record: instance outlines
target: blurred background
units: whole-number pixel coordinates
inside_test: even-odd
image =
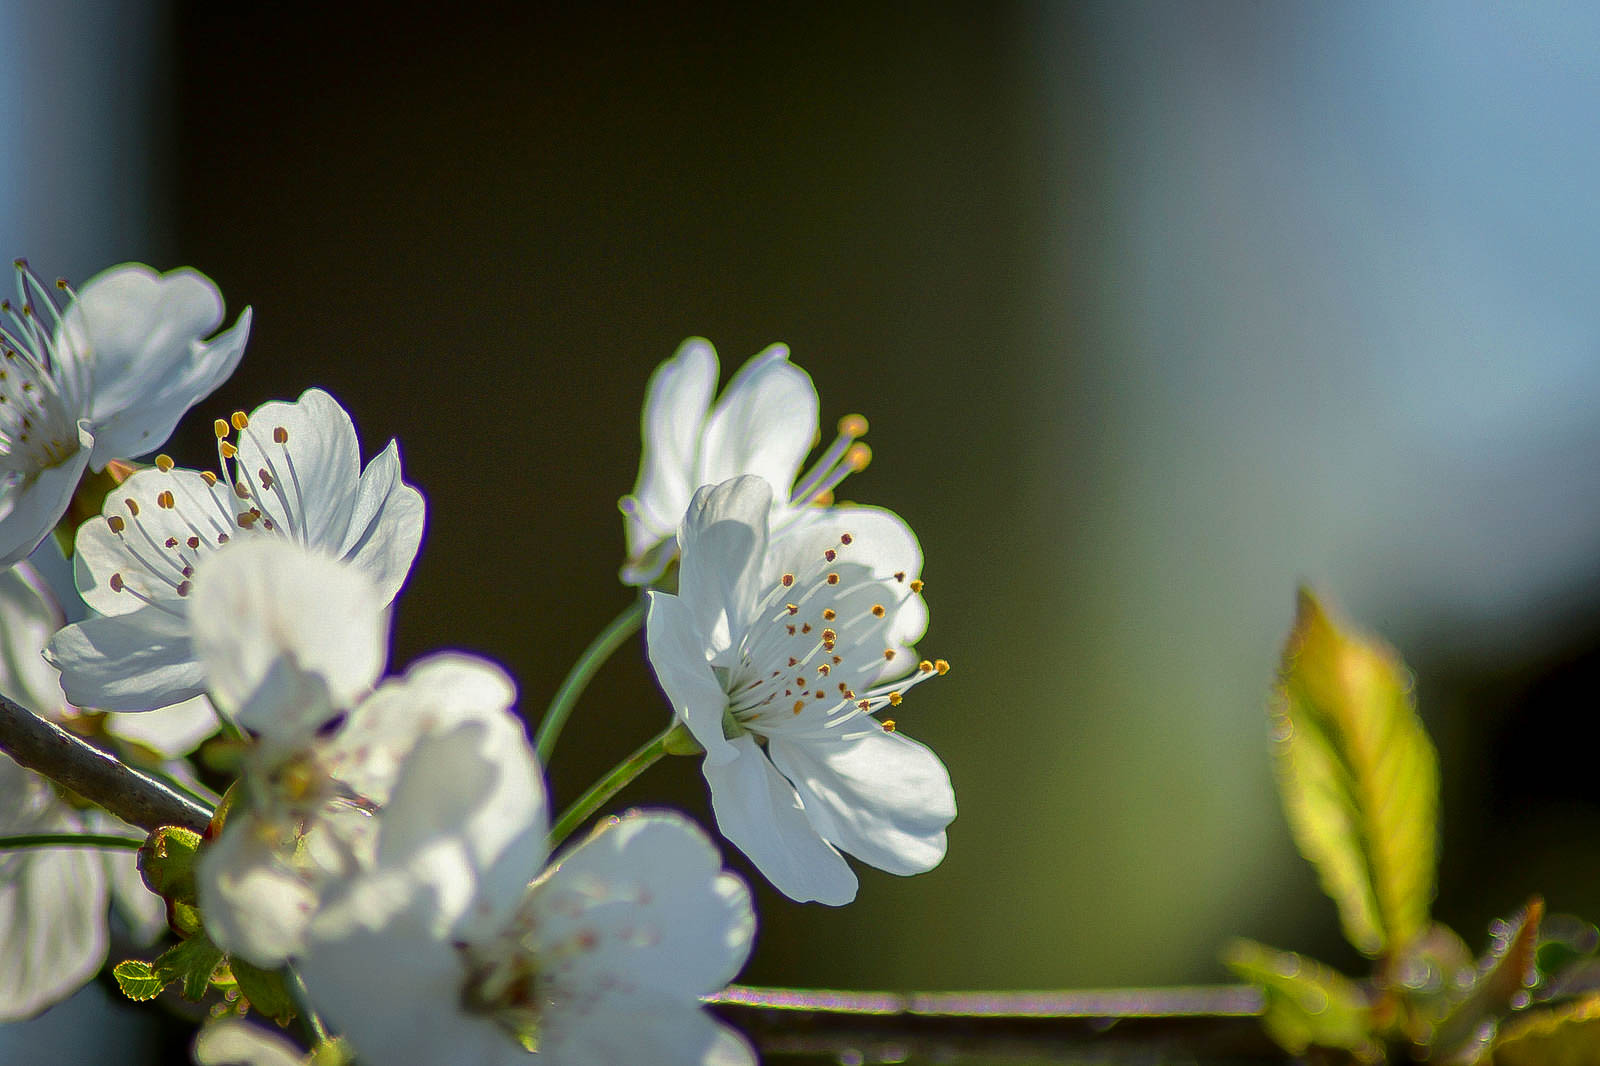
[[[717,344],[726,374],[769,341],[786,341],[820,388],[824,421],[864,412],[876,460],[841,495],[894,507],[921,535],[933,619],[923,649],[955,664],[895,716],[948,763],[961,809],[941,868],[909,880],[863,868],[859,902],[839,910],[791,904],[755,881],[762,928],[745,981],[864,988],[1020,988],[1218,981],[1224,939],[1245,934],[1359,969],[1279,816],[1262,710],[1300,581],[1403,650],[1444,763],[1446,811],[1438,914],[1481,947],[1485,924],[1542,891],[1553,908],[1600,917],[1600,834],[1592,679],[1600,656],[1600,144],[1600,10],[1581,4],[988,3],[929,6],[819,3],[798,8],[519,4],[480,8],[9,2],[0,39],[0,248],[77,282],[123,259],[199,267],[257,318],[243,366],[167,448],[184,464],[211,464],[210,418],[322,385],[346,403],[371,456],[392,436],[430,505],[428,538],[397,615],[395,667],[446,645],[491,655],[517,675],[532,719],[592,634],[625,606],[617,498],[634,484],[639,406],[649,371],[693,333]],[[663,724],[666,709],[634,644],[590,688],[549,771],[560,804]],[[0,1050],[86,1061],[175,1061],[174,1030],[95,986],[34,1022],[0,1029]],[[695,764],[657,767],[618,801],[707,811]]]

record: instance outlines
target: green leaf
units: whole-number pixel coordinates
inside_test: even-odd
[[[197,935],[181,942],[160,956],[154,966],[155,975],[166,983],[181,982],[181,994],[188,1000],[197,1001],[203,998],[210,984],[211,976],[222,957],[222,952],[203,935]]]
[[[1394,652],[1380,643],[1346,634],[1333,623],[1309,591],[1301,589],[1295,626],[1284,653],[1281,675],[1270,709],[1277,776],[1289,823],[1300,851],[1317,869],[1323,889],[1337,904],[1347,940],[1370,957],[1399,949],[1429,928],[1429,909],[1434,891],[1437,842],[1438,767],[1436,753],[1416,714],[1409,675]]]
[[[1600,1066],[1600,995],[1594,995],[1551,1010],[1530,1011],[1502,1029],[1492,1049],[1493,1066]]]
[[[112,972],[123,994],[131,1000],[142,1002],[157,998],[167,983],[155,974],[150,963],[139,960],[125,960],[114,967]]]
[[[1478,1062],[1494,1036],[1497,1023],[1520,1003],[1526,1003],[1527,991],[1536,978],[1535,957],[1544,902],[1535,897],[1514,921],[1497,923],[1492,930],[1493,943],[1477,966],[1477,975],[1456,1006],[1416,1042],[1428,1052],[1424,1057],[1454,1062]]]
[[[264,970],[236,957],[230,957],[229,964],[240,993],[258,1013],[284,1024],[297,1015],[297,1005],[284,980],[281,972]]]
[[[1360,985],[1321,963],[1295,953],[1279,951],[1253,941],[1236,939],[1224,950],[1223,961],[1233,972],[1261,989],[1267,1005],[1262,1023],[1273,1040],[1291,1054],[1301,1055],[1311,1046],[1348,1050],[1360,1061],[1375,1062],[1382,1059],[1382,1051],[1374,1031],[1374,1016],[1369,1000]]]
[[[138,865],[146,885],[153,891],[167,899],[192,904],[195,900],[194,870],[201,841],[200,834],[182,827],[168,826],[158,828],[151,833],[139,851]]]

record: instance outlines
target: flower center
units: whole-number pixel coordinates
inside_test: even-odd
[[[48,289],[28,268],[25,261],[17,260],[18,302],[0,298],[0,472],[29,474],[58,465],[79,450],[73,389],[84,383],[58,381],[54,374],[61,364],[57,344],[61,322],[60,312]],[[40,322],[38,307],[47,309],[50,322]],[[80,359],[69,364],[81,372],[88,360]],[[58,289],[71,293],[65,281],[57,281]]]
[[[851,720],[871,715],[884,706],[900,704],[905,689],[949,669],[943,660],[919,662],[911,676],[880,684],[878,678],[905,674],[894,662],[900,653],[888,636],[891,623],[904,602],[922,591],[922,582],[901,571],[891,579],[876,577],[870,568],[846,558],[857,540],[846,532],[828,548],[800,560],[793,570],[784,572],[762,600],[743,639],[737,664],[720,675],[729,698],[729,712],[738,724],[758,734],[795,735],[816,730],[833,731]]]
[[[460,1007],[464,1012],[488,1017],[506,1030],[529,1051],[536,1051],[543,1004],[540,989],[538,957],[516,937],[503,936],[488,944],[455,943],[467,975],[461,989]]]
[[[154,469],[137,472],[123,486],[122,506],[127,514],[106,514],[107,525],[120,542],[130,566],[109,576],[109,587],[174,613],[182,613],[176,602],[191,594],[193,573],[200,559],[242,534],[280,535],[306,542],[305,508],[286,426],[273,427],[269,445],[241,410],[215,424],[221,476],[208,471],[174,477],[175,463],[166,454],[156,456]],[[234,430],[249,443],[254,475],[247,471],[240,446],[228,438]]]

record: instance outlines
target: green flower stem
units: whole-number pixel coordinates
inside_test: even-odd
[[[643,621],[646,601],[641,597],[616,617],[592,640],[569,671],[548,707],[539,725],[535,740],[536,750],[541,764],[548,765],[557,739],[576,702],[593,676],[604,663],[628,638],[637,633]]]
[[[680,734],[687,736],[687,731],[680,723],[674,723],[671,727],[654,737],[626,758],[592,786],[562,814],[551,831],[549,845],[552,851],[576,829],[625,786],[668,753],[669,746],[679,746]]]
[[[55,834],[37,834],[10,836],[0,836],[0,851],[50,847],[81,847],[137,850],[145,843],[145,839],[116,835],[75,833],[59,833]]]

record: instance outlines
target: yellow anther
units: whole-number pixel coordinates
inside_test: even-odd
[[[896,581],[903,583],[906,577],[906,573],[903,571],[899,571],[893,575]]]
[[[896,651],[891,648],[884,650],[883,655],[886,661],[892,660],[896,656]]]
[[[831,586],[839,584],[840,578],[839,573],[829,573],[825,579],[827,584]]]
[[[202,471],[201,476],[208,486],[215,486],[218,480],[217,476],[210,471]]]
[[[175,464],[171,457],[165,454],[158,454],[155,458],[155,465],[161,472],[169,472],[174,468]]]
[[[926,659],[919,662],[917,669],[920,673],[926,674],[931,673],[934,669],[934,664]]]
[[[237,455],[238,449],[230,441],[222,440],[219,445],[220,453],[224,459],[232,459]]]
[[[805,701],[802,699],[795,702],[792,709],[792,713],[798,715],[805,708]]]
[[[893,733],[896,729],[896,724],[894,719],[885,719],[880,723],[885,732]]]
[[[131,516],[136,517],[139,515],[140,509],[138,502],[132,498],[126,500],[126,506]]]
[[[185,542],[190,549],[197,549],[200,545],[200,537],[191,535]]]
[[[273,435],[274,442],[281,445],[287,443],[289,436],[287,427],[279,426],[274,428]]]
[[[169,490],[163,490],[156,498],[157,506],[163,509],[174,509],[175,505],[175,498],[173,493]]]
[[[234,429],[241,431],[245,430],[249,424],[249,419],[245,412],[241,411],[235,411],[230,418]]]
[[[872,456],[871,448],[866,444],[857,442],[848,449],[843,460],[853,471],[859,472],[865,469],[870,463]]]
[[[219,439],[227,437],[229,433],[229,426],[228,422],[222,419],[216,419],[213,426],[215,436]]]
[[[786,588],[790,587],[794,584],[795,576],[790,573],[785,573],[781,579],[781,585]]]
[[[838,613],[832,608],[826,608],[822,613],[822,618],[826,621],[834,621]]]
[[[837,634],[832,628],[825,628],[822,632],[821,636],[825,643],[833,643],[837,638]]]
[[[911,582],[909,587],[913,593],[920,594],[925,586],[925,583],[920,579],[916,579]]]
[[[871,609],[871,613],[876,617],[881,618],[885,616],[886,612],[886,608],[881,604],[874,604]]]
[[[831,671],[831,664],[823,663],[817,666],[816,668],[820,676],[826,677]]]
[[[164,546],[169,549],[173,549],[177,547],[178,542],[176,537],[168,537],[164,542]]]
[[[947,674],[950,669],[950,665],[947,660],[937,659],[934,664],[935,668],[940,675]]]
[[[835,501],[835,493],[831,488],[817,493],[812,497],[810,502],[816,506],[825,507],[832,506]]]
[[[789,603],[791,604],[786,604],[787,613],[792,616],[797,614],[799,609],[797,604]]]
[[[239,498],[247,501],[250,497],[250,490],[247,482],[241,481],[233,485],[234,494]]]
[[[842,533],[840,539],[840,544],[848,546],[853,542],[853,536],[849,533]]]
[[[182,580],[176,588],[176,592],[179,597],[186,597],[192,589],[192,583],[188,580]]]
[[[108,517],[107,521],[109,527],[114,534],[121,534],[124,530],[126,525],[124,520],[121,516],[113,515]]]
[[[119,572],[114,572],[110,577],[108,583],[109,587],[115,592],[120,592],[124,590],[126,586],[124,580]]]
[[[860,414],[847,414],[840,419],[837,427],[840,435],[851,438],[860,438],[868,433],[868,420]]]
[[[830,563],[836,560],[837,556],[837,551],[831,548],[824,551],[824,560]]]
[[[899,706],[903,701],[903,697],[899,691],[890,692],[888,697],[889,703],[893,706]]]

